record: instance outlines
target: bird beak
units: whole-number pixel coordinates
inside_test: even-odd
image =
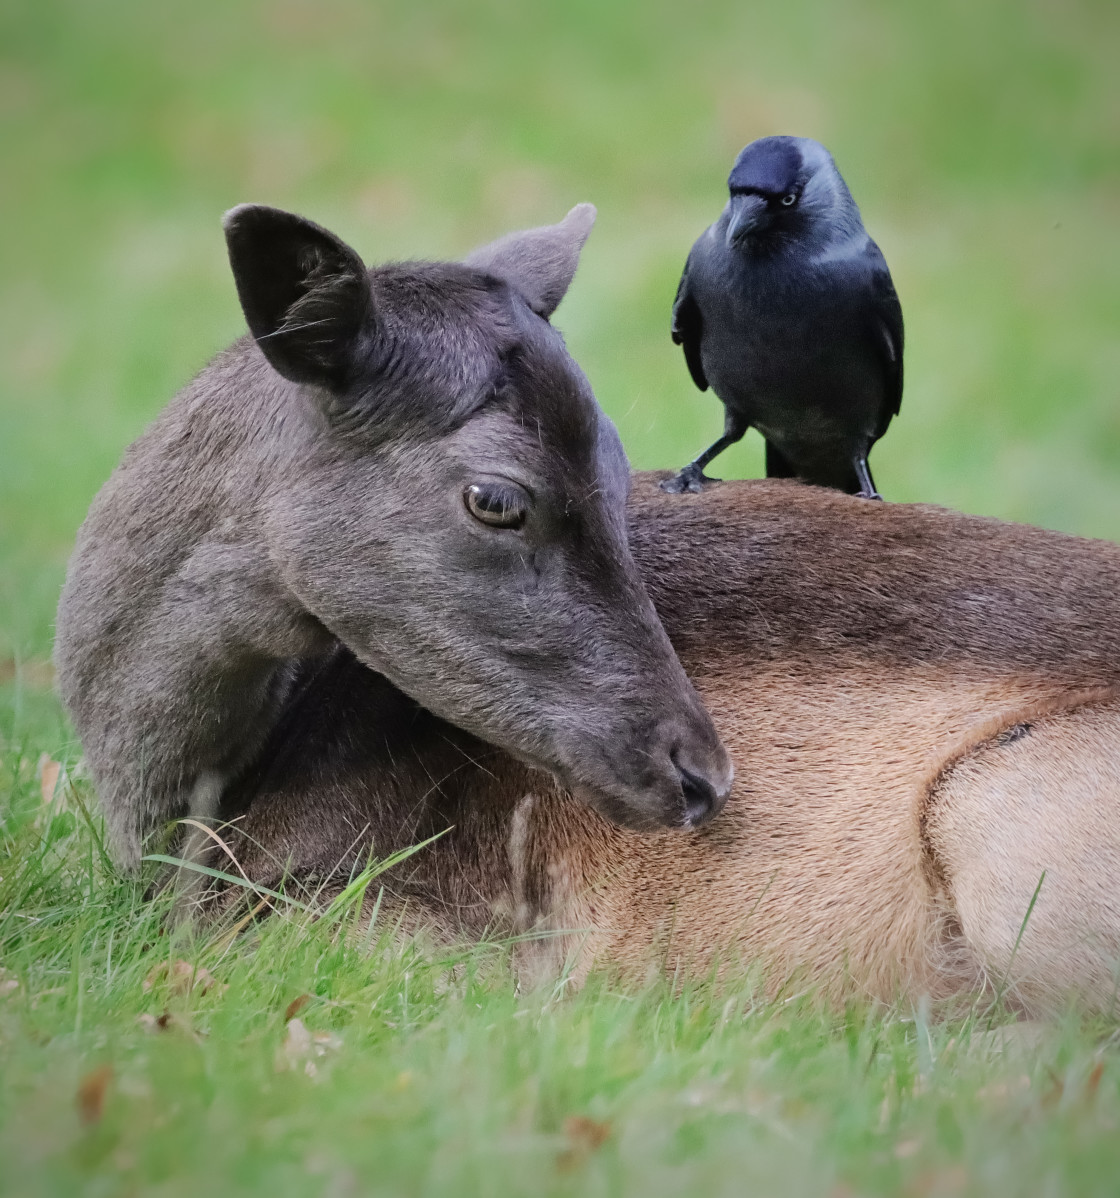
[[[740,246],[749,234],[758,227],[767,211],[767,202],[763,196],[747,194],[738,194],[731,197],[728,206],[730,217],[727,230],[727,243],[732,246]]]

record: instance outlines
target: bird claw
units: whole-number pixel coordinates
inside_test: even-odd
[[[687,493],[692,494],[700,494],[703,489],[703,484],[720,482],[721,480],[706,476],[700,468],[691,463],[681,470],[677,475],[670,479],[664,480],[659,484],[661,490],[673,494]]]

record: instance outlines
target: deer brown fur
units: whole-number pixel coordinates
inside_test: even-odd
[[[553,933],[522,950],[522,966],[533,975],[607,964],[634,976],[653,968],[702,972],[759,963],[772,989],[799,978],[832,996],[968,995],[986,986],[1007,991],[1027,1010],[1046,1011],[1073,995],[1093,1009],[1111,1008],[1120,946],[1120,552],[1112,545],[925,506],[880,505],[789,482],[724,483],[694,497],[664,496],[651,475],[637,477],[628,510],[632,551],[665,628],[735,762],[736,784],[723,815],[693,833],[639,833],[616,827],[536,773],[417,707],[342,651],[305,684],[261,765],[223,812],[236,818],[233,848],[249,875],[263,883],[344,880],[357,861],[447,831],[388,878],[388,890],[408,920],[452,937],[535,928]]]

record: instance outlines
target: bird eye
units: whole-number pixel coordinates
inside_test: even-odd
[[[796,203],[797,199],[796,193],[788,193],[782,197],[781,202],[783,206],[789,207]]]
[[[496,483],[470,484],[464,491],[464,504],[471,515],[488,526],[506,529],[518,529],[525,523],[529,504],[528,497],[522,489],[512,484]]]

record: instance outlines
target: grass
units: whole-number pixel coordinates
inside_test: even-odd
[[[395,944],[391,927],[361,925],[354,900],[313,923],[297,911],[264,922],[238,939],[166,931],[164,910],[104,867],[97,824],[84,815],[90,796],[80,781],[45,807],[30,771],[23,771],[0,841],[0,947],[7,993],[0,1001],[0,1192],[7,1194],[227,1193],[528,1194],[1113,1194],[1120,1157],[1120,1053],[1111,1030],[1067,1021],[1022,1044],[999,1039],[1005,1016],[985,1009],[943,1023],[923,1009],[821,1008],[808,993],[772,1003],[761,997],[750,974],[729,986],[656,980],[640,990],[598,979],[574,996],[559,987],[518,995],[501,943],[443,953],[420,943]],[[170,966],[184,961],[198,971],[194,988]]]
[[[877,480],[889,499],[930,501],[1092,535],[1120,538],[1120,137],[1120,9],[1105,0],[890,5],[880,0],[745,5],[737,0],[418,4],[395,0],[166,0],[11,0],[0,6],[0,363],[0,969],[0,1190],[8,1194],[194,1192],[219,1177],[221,1193],[476,1193],[1086,1194],[1115,1192],[1120,1072],[1110,1029],[1063,1022],[1035,1048],[992,1054],[973,1015],[931,1023],[920,1010],[821,1010],[809,997],[767,1005],[748,979],[731,989],[657,982],[638,992],[597,979],[579,995],[516,994],[502,944],[446,958],[422,945],[395,947],[379,925],[367,950],[294,912],[227,944],[161,935],[160,912],[104,867],[85,784],[45,807],[34,774],[41,753],[74,766],[80,751],[50,689],[53,609],[76,525],[123,448],[198,366],[242,329],[217,224],[222,209],[249,198],[298,209],[338,230],[368,258],[457,255],[505,229],[555,219],[579,199],[597,202],[601,218],[558,322],[640,468],[681,464],[720,427],[718,405],[695,391],[667,334],[668,310],[687,246],[717,212],[729,161],[748,139],[775,131],[809,133],[830,145],[892,267],[908,320],[907,387],[901,416],[873,456]],[[228,989],[176,994],[167,982],[143,989],[157,962],[184,959],[203,965]],[[284,1009],[302,993],[314,996],[297,1018],[328,1038],[288,1061]],[[760,472],[760,443],[751,438],[719,463],[727,476]]]

